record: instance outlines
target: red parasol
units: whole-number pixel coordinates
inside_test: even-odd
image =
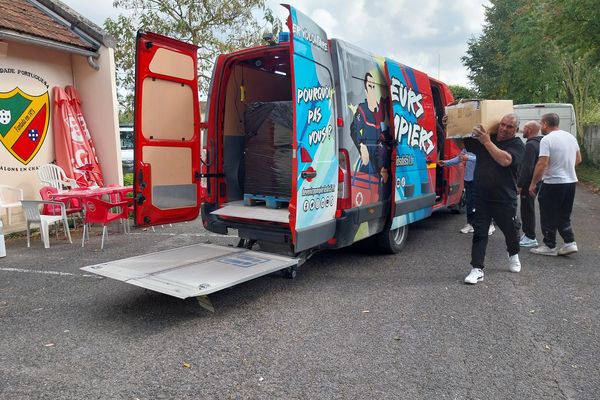
[[[66,86],[65,91],[69,98],[69,102],[75,114],[80,130],[83,134],[85,152],[87,153],[82,155],[87,162],[86,166],[80,169],[85,170],[89,186],[98,186],[103,187],[104,185],[102,173],[93,141],[83,115],[81,108],[81,101],[74,87],[72,86]]]

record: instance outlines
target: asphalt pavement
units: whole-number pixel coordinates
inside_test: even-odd
[[[489,240],[485,281],[472,287],[461,282],[469,270],[470,236],[458,233],[466,218],[443,210],[410,227],[408,244],[401,254],[384,256],[373,253],[368,245],[318,253],[303,265],[294,281],[274,273],[210,295],[215,310],[214,314],[199,306],[195,299],[181,300],[81,271],[80,267],[115,259],[197,243],[235,244],[237,239],[206,232],[199,220],[150,230],[134,229],[132,235],[111,233],[103,251],[98,250],[100,239],[98,227],[86,247],[80,248],[81,228],[75,232],[73,245],[52,236],[50,249],[44,249],[38,237],[28,250],[24,237],[7,241],[8,256],[0,259],[0,399],[591,399],[600,399],[600,197],[579,185],[572,219],[580,252],[566,257],[545,257],[521,251],[522,273],[509,273],[503,237],[498,230]]]

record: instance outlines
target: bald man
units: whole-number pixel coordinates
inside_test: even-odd
[[[529,121],[523,127],[523,136],[526,140],[525,151],[521,164],[519,179],[517,185],[517,190],[520,196],[520,212],[522,223],[523,234],[520,239],[520,247],[538,247],[535,230],[536,223],[535,210],[535,197],[530,196],[528,189],[532,179],[535,166],[538,160],[540,148],[540,142],[542,138],[540,134],[540,123],[536,121]]]
[[[493,219],[505,238],[505,242],[508,255],[508,267],[511,272],[520,272],[521,264],[518,255],[520,250],[519,241],[519,232],[517,214],[517,181],[522,157],[525,149],[522,140],[515,135],[519,127],[519,117],[515,114],[508,114],[501,118],[496,135],[491,135],[480,125],[474,128],[472,137],[464,139],[465,148],[476,155],[476,162],[474,174],[474,186],[476,187],[475,210],[473,225],[474,229],[471,253],[471,271],[464,280],[466,284],[474,284],[484,280],[484,263],[488,241],[488,229]]]

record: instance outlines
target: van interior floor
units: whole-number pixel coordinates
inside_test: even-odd
[[[288,208],[275,209],[269,208],[263,205],[249,206],[245,206],[242,200],[238,201],[234,201],[227,203],[222,207],[212,212],[211,214],[221,216],[259,220],[289,224],[289,212]]]

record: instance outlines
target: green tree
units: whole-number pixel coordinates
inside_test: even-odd
[[[148,30],[194,44],[199,47],[198,56],[199,86],[201,94],[207,94],[213,62],[218,55],[260,43],[263,30],[268,29],[276,33],[281,30],[282,24],[265,5],[265,0],[230,0],[225,2],[218,0],[115,0],[113,5],[128,11],[127,15],[121,14],[115,19],[107,19],[104,24],[104,29],[116,39],[115,56],[118,93],[122,119],[127,119],[132,116],[133,104],[135,40],[137,30]],[[254,12],[262,12],[264,24],[260,24],[254,16]]]
[[[449,86],[455,99],[455,100],[462,99],[467,99],[478,98],[478,94],[476,90],[465,86],[459,85],[451,85]]]
[[[558,32],[558,44],[562,47],[578,53],[576,55],[589,57],[591,61],[596,63],[600,62],[600,3],[596,0],[547,0],[548,6],[548,12],[553,26],[547,28]]]
[[[582,24],[590,29],[600,23],[600,7],[595,6],[598,1],[578,0],[493,0],[486,9],[484,29],[482,35],[469,41],[467,53],[462,59],[463,63],[469,70],[469,77],[483,98],[510,98],[517,103],[554,102],[567,102],[573,104],[580,121],[589,108],[587,103],[596,104],[600,92],[598,60],[600,31],[586,32],[580,28]],[[577,132],[583,132],[580,125]]]
[[[552,102],[564,97],[564,87],[561,80],[559,62],[558,58],[553,56],[553,46],[547,44],[552,43],[552,39],[547,37],[544,16],[543,0],[531,0],[517,9],[514,16],[515,22],[515,28],[509,40],[506,69],[505,74],[510,84],[509,95],[517,104],[522,103]]]
[[[521,7],[524,0],[490,0],[490,6],[485,6],[485,22],[482,35],[477,38],[473,38],[468,41],[467,54],[462,57],[462,62],[469,70],[469,78],[483,98],[508,98],[510,89],[510,77],[507,71],[510,38],[516,27],[515,13]]]

